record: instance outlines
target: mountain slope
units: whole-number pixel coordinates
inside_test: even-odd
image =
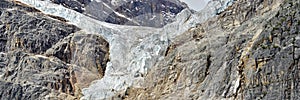
[[[129,88],[118,96],[126,99],[216,99],[244,99],[248,100],[257,99],[299,99],[299,52],[298,52],[300,25],[299,8],[300,2],[296,0],[287,0],[283,1],[279,0],[266,1],[254,0],[237,0],[233,5],[228,8],[216,18],[209,20],[177,37],[167,49],[164,60],[158,62],[145,78],[146,81],[143,88]]]
[[[54,18],[60,18],[51,15],[47,15],[36,9],[22,3],[18,2],[4,1],[0,1],[1,8],[0,9],[0,55],[0,99],[4,100],[17,99],[75,99],[81,96],[81,89],[87,87],[92,81],[103,77],[109,53],[108,44],[101,36],[97,35],[88,34],[77,27],[73,25],[68,24],[61,20]]]
[[[164,0],[159,1],[153,0],[134,0],[137,2],[130,2],[126,0],[98,0],[92,1],[86,0],[21,0],[7,1],[0,1],[0,88],[0,99],[75,99],[89,100],[108,99],[217,99],[298,99],[299,61],[299,23],[299,1],[295,0],[213,0],[202,10],[195,13],[186,8],[177,14],[173,22],[166,25],[154,23],[163,26],[162,28],[120,25],[107,23],[102,20],[96,20],[98,15],[88,14],[88,9],[98,14],[95,10],[102,5],[104,10],[99,10],[99,14],[110,12],[110,18],[125,23],[138,22],[143,20],[127,21],[132,17],[136,18],[140,16],[147,18],[153,17],[154,13],[144,15],[150,8],[154,9],[154,5],[161,7],[168,5],[166,9],[157,9],[157,13],[178,8],[172,7],[174,2],[168,3]],[[152,5],[152,7],[144,9],[141,5]],[[132,8],[128,13],[126,8]],[[119,20],[119,16],[126,19]],[[135,7],[139,9],[134,11]]]
[[[185,4],[177,0],[50,0],[54,3],[62,5],[65,7],[69,8],[98,20],[103,21],[110,23],[124,25],[150,26],[151,27],[162,27],[165,25],[174,21],[174,17],[180,12],[187,7]]]

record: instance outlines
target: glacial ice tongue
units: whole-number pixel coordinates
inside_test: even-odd
[[[69,23],[73,24],[82,29],[89,34],[98,34],[102,36],[109,42],[110,46],[110,61],[107,66],[104,77],[102,79],[94,81],[89,87],[82,90],[84,96],[80,99],[102,99],[111,97],[115,95],[117,91],[122,91],[126,90],[126,88],[131,86],[136,87],[142,87],[143,78],[147,73],[147,72],[156,62],[164,57],[164,53],[167,47],[173,39],[175,37],[181,34],[197,24],[203,22],[209,18],[213,17],[217,13],[210,13],[210,15],[200,15],[208,11],[216,11],[219,9],[224,8],[225,3],[218,3],[218,1],[213,1],[208,4],[205,9],[193,15],[190,10],[186,9],[184,10],[176,16],[176,21],[163,27],[159,29],[155,28],[135,26],[126,26],[110,24],[103,22],[98,21],[75,11],[66,8],[60,5],[53,4],[48,1],[32,0],[16,0],[34,7],[40,10],[44,13],[53,15],[58,16],[64,18],[69,21]],[[217,7],[207,8],[214,5],[218,5]]]

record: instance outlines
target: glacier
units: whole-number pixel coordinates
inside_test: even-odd
[[[205,21],[210,18],[215,16],[219,12],[223,10],[233,2],[232,0],[222,0],[210,1],[204,9],[197,12],[193,13],[188,9],[184,10],[176,16],[176,21],[161,28],[157,28],[137,26],[128,26],[112,24],[99,21],[91,18],[73,10],[64,7],[60,5],[54,4],[46,0],[42,1],[38,0],[15,0],[26,4],[34,7],[42,11],[43,13],[61,17],[69,21],[67,23],[73,24],[80,28],[88,34],[98,34],[105,38],[109,42],[110,56],[110,61],[107,66],[104,77],[102,79],[94,81],[89,87],[82,90],[83,95],[82,100],[89,99],[95,100],[109,98],[115,95],[117,92],[124,91],[129,87],[144,87],[140,84],[142,84],[144,80],[143,76],[147,75],[147,72],[155,63],[163,58],[166,50],[168,46],[173,40],[177,36],[194,27],[198,24]]]

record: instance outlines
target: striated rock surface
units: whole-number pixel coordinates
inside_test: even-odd
[[[300,49],[299,22],[300,2],[296,0],[216,0],[210,1],[204,9],[195,13],[186,8],[176,15],[175,21],[161,28],[155,28],[109,24],[92,18],[96,17],[87,13],[92,1],[94,6],[99,6],[105,9],[118,4],[126,4],[117,11],[109,14],[114,21],[127,21],[119,18],[121,14],[134,17],[141,15],[128,12],[122,8],[138,7],[145,4],[155,5],[166,4],[163,0],[152,2],[147,0],[143,2],[136,0],[132,3],[127,0],[99,0],[91,1],[79,0],[15,0],[19,2],[0,1],[1,6],[0,25],[0,99],[80,99],[84,100],[117,99],[141,100],[148,99],[164,99],[168,100],[173,99],[260,99],[299,99],[298,73]],[[143,8],[136,10],[143,16]],[[109,12],[109,9],[100,11]]]
[[[146,81],[143,88],[129,88],[121,93],[115,98],[132,99],[244,99],[248,100],[255,99],[299,99],[299,62],[298,43],[300,28],[299,6],[300,2],[296,0],[287,0],[283,1],[279,0],[264,1],[256,0],[237,0],[233,5],[229,7],[217,17],[199,25],[180,35],[174,40],[165,53],[166,57],[161,61],[156,64],[146,76]]]
[[[73,25],[67,24],[62,18],[51,15],[46,15],[36,9],[22,3],[18,2],[4,1],[0,1],[1,8],[0,9],[0,88],[1,86],[0,95],[0,100],[23,99],[47,99],[51,100],[64,99],[78,99],[82,96],[81,89],[86,87],[94,80],[101,79],[105,73],[106,64],[109,60],[109,45],[105,39],[96,34],[89,34],[84,31],[79,31],[80,29]]]
[[[26,52],[32,53],[41,54],[44,52],[61,39],[67,36],[71,33],[73,33],[79,30],[76,26],[72,25],[65,24],[65,23],[53,20],[52,21],[50,16],[48,18],[44,15],[40,14],[40,11],[34,8],[26,7],[25,5],[25,7],[20,4],[15,4],[5,1],[0,1],[1,5],[3,5],[0,12],[1,16],[0,17],[0,33],[1,31],[0,37],[1,41],[0,42],[1,46],[0,48],[0,52],[6,52],[14,50],[22,50]]]
[[[2,69],[1,78],[1,87],[5,87],[5,89],[1,89],[1,99],[46,99],[57,98],[55,99],[62,98],[74,98],[75,87],[72,83],[71,72],[68,65],[56,58],[48,58],[44,56],[38,55],[32,55],[19,51],[14,52],[10,52],[6,54],[1,55],[5,57],[1,57],[4,61],[5,66],[2,66],[1,71]],[[59,97],[60,95],[64,95],[64,97]]]

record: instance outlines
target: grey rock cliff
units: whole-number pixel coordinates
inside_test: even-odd
[[[19,2],[4,1],[0,1],[1,8],[0,9],[0,55],[0,99],[4,100],[19,99],[47,99],[51,100],[56,99],[77,99],[82,96],[81,89],[88,86],[93,80],[100,79],[103,77],[106,68],[106,64],[109,60],[109,50],[108,48],[109,44],[101,36],[94,34],[89,34],[83,31],[79,31],[80,29],[73,25],[68,24],[58,17],[43,14],[38,10],[28,6]]]

